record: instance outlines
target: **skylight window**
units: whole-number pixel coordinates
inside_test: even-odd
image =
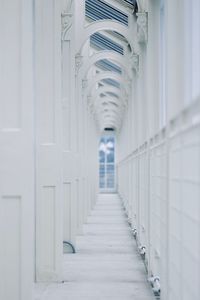
[[[98,20],[107,19],[111,19],[116,20],[126,25],[128,25],[128,16],[124,13],[115,8],[107,3],[103,1],[99,0],[86,0],[85,3],[85,16],[94,21]]]
[[[103,79],[102,82],[103,82],[110,85],[115,87],[120,88],[120,86],[119,82],[116,81],[112,79],[108,78],[109,79]]]
[[[120,74],[122,73],[122,71],[120,67],[110,61],[106,59],[105,59],[98,61],[96,64],[96,66],[102,69],[103,70],[108,71],[112,71],[117,73]]]
[[[117,43],[115,42],[113,42],[113,40],[107,37],[106,36],[99,33],[94,33],[90,38],[90,45],[99,49],[100,50],[112,50],[123,55],[123,47]]]
[[[110,104],[116,106],[114,107],[118,107],[118,106],[115,102],[111,101],[109,101]]]
[[[118,97],[118,95],[114,94],[116,93],[111,92],[107,92],[107,94],[113,97],[119,98]]]
[[[136,0],[122,0],[125,2],[131,5],[136,5],[137,1],[136,3]]]

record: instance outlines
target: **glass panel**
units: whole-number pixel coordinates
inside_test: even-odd
[[[100,188],[105,188],[105,165],[104,164],[100,164],[99,169],[99,184]]]
[[[114,176],[112,175],[107,175],[107,188],[114,188]]]
[[[101,188],[105,188],[105,177],[99,177],[99,187]]]
[[[114,149],[112,150],[108,150],[107,157],[107,163],[114,163]]]
[[[100,163],[104,163],[105,161],[105,154],[106,146],[106,142],[105,138],[101,138],[99,146],[99,161]]]
[[[100,176],[104,176],[105,174],[105,165],[103,164],[104,165],[100,164],[99,171]]]
[[[106,172],[110,174],[110,173],[114,173],[114,164],[107,164],[106,171]]]
[[[105,136],[100,139],[99,148],[99,185],[100,189],[113,189],[115,185],[115,167],[114,163],[115,157],[115,142],[114,137],[110,136]]]
[[[100,163],[104,163],[105,161],[105,152],[101,150],[99,152],[99,161]]]
[[[107,165],[107,171],[106,169],[107,173],[107,187],[110,188],[114,188],[114,166],[112,163],[111,165]]]
[[[107,163],[114,163],[114,139],[111,137],[107,139],[107,145],[106,143],[107,153],[106,151],[107,155]]]

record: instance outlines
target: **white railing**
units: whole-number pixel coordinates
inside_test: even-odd
[[[148,271],[148,276],[159,276],[161,283],[162,295],[161,299],[199,299],[200,295],[200,287],[198,283],[200,280],[200,227],[200,101],[197,101],[188,108],[184,110],[174,119],[169,122],[168,126],[159,132],[131,153],[122,161],[118,163],[118,190],[123,202],[132,227],[133,231],[137,233],[137,239],[138,247],[145,247],[145,260]]]

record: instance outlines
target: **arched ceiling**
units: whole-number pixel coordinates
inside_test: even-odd
[[[85,33],[79,42],[80,46],[80,54],[83,58],[83,62],[78,76],[88,84],[84,91],[90,105],[101,130],[105,128],[111,128],[115,130],[119,130],[122,124],[123,116],[127,106],[128,96],[131,90],[131,84],[134,67],[132,58],[135,54],[134,47],[134,43],[131,30],[129,24],[129,19],[132,15],[132,11],[136,9],[137,3],[135,0],[85,0],[85,18],[86,24],[85,29]],[[83,46],[89,38],[86,46],[90,49],[85,50]]]

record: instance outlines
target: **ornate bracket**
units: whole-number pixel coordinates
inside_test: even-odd
[[[82,78],[82,95],[84,98],[84,94],[86,89],[88,85],[88,81],[85,77],[83,80]]]
[[[131,57],[132,61],[132,67],[135,71],[138,75],[139,69],[139,55],[135,54]]]
[[[137,39],[139,43],[147,43],[148,39],[148,13],[146,12],[138,12],[137,15]]]
[[[91,108],[93,103],[92,102],[92,96],[87,96],[87,104],[89,108]]]
[[[130,91],[132,84],[132,80],[128,77],[127,76],[126,81],[127,85]]]
[[[61,37],[62,41],[63,41],[67,40],[67,36],[66,38],[67,33],[71,27],[72,25],[72,18],[73,14],[71,13],[64,12],[61,14],[62,20],[62,30]]]
[[[79,53],[77,53],[75,57],[75,73],[77,77],[80,68],[83,62],[83,56]]]
[[[91,114],[95,115],[95,110],[94,106],[92,102],[92,97],[90,96],[88,97],[89,99],[87,103],[88,103],[88,110]]]
[[[82,79],[82,89],[85,90],[88,85],[88,80],[86,79]]]

